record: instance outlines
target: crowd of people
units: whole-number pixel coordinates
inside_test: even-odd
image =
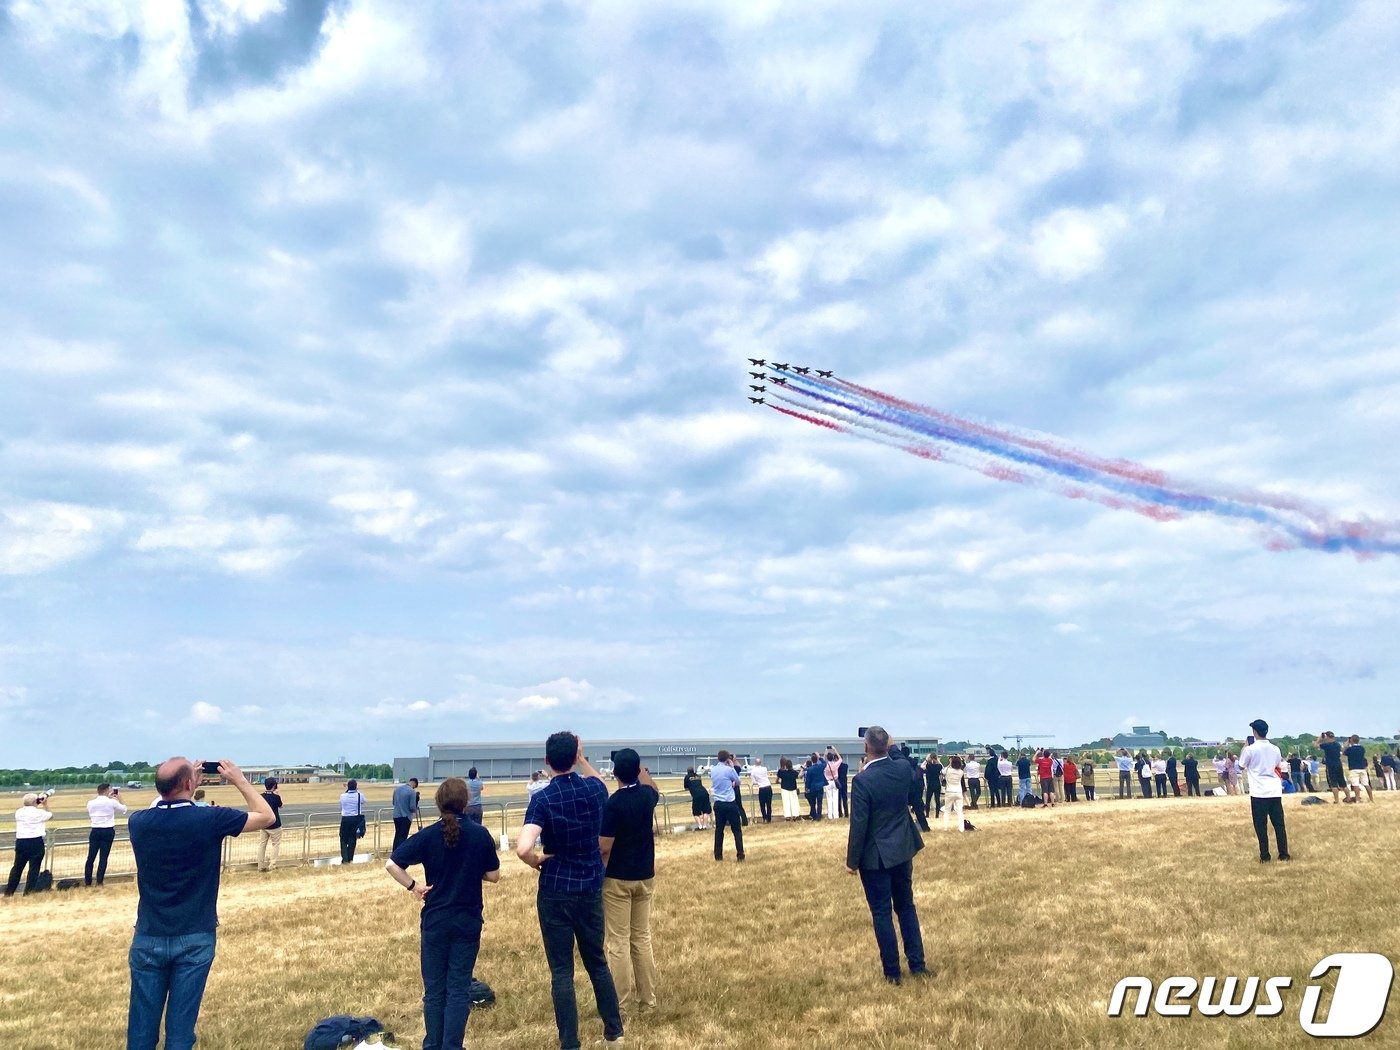
[[[781,793],[783,821],[849,818],[846,870],[860,877],[885,978],[901,983],[900,941],[910,977],[929,973],[912,888],[912,866],[931,815],[962,831],[985,797],[989,807],[1055,805],[1096,799],[1094,759],[1043,749],[917,758],[872,725],[856,775],[835,746],[806,757],[800,769],[785,756],[775,772],[722,750],[703,777],[692,767],[684,778],[698,829],[714,829],[714,860],[724,861],[726,836],[732,837],[736,861],[745,860],[743,780],[756,791],[760,822],[773,822],[773,775]],[[626,1017],[656,1009],[659,991],[650,931],[655,879],[654,821],[661,793],[634,748],[613,753],[614,793],[587,759],[578,736],[560,731],[545,741],[547,776],[534,775],[514,854],[539,874],[536,907],[560,1047],[569,1050],[581,1045],[573,977],[576,952],[590,981],[606,1044],[622,1042]],[[242,795],[247,809],[201,805],[203,765],[173,757],[156,772],[157,801],[127,818],[140,898],[129,958],[128,1050],[155,1050],[163,1023],[167,1050],[189,1050],[215,948],[222,841],[245,832],[259,832],[258,868],[267,871],[277,862],[282,802],[275,777],[255,788],[230,760],[217,763],[218,775]],[[434,792],[439,819],[424,827],[416,778],[393,791],[395,839],[385,871],[420,902],[420,957],[427,1050],[460,1050],[471,1008],[470,988],[483,928],[483,887],[501,876],[497,841],[481,824],[482,784],[474,768],[466,779],[448,778]],[[1291,859],[1281,797],[1295,784],[1308,791],[1318,781],[1313,756],[1281,755],[1262,720],[1253,721],[1247,747],[1215,758],[1222,788],[1248,791],[1261,862]],[[1344,742],[1328,731],[1315,740],[1328,788],[1351,803],[1371,796],[1373,771],[1384,789],[1395,789],[1395,752],[1369,756],[1355,735]],[[1184,774],[1188,794],[1200,794],[1197,760],[1123,749],[1114,756],[1120,797],[1131,797],[1134,777],[1144,798],[1181,794],[1176,774]],[[16,817],[16,860],[6,891],[14,893],[27,867],[31,890],[52,810],[45,794],[26,795]],[[103,884],[117,816],[128,813],[117,788],[102,783],[87,808],[92,827],[84,881]],[[353,779],[340,798],[342,861],[363,831],[364,798]],[[808,812],[800,814],[799,784]]]

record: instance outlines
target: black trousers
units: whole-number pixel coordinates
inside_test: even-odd
[[[45,852],[44,839],[40,837],[15,839],[14,861],[8,880],[4,896],[12,896],[16,891],[25,867],[30,867],[24,884],[26,893],[35,891],[40,871],[40,865]]]
[[[1131,776],[1130,772],[1119,770],[1119,779],[1118,798],[1131,798]]]
[[[1077,786],[1077,782],[1066,782],[1065,786],[1066,800],[1072,802],[1078,802]]]
[[[822,816],[823,796],[824,792],[820,790],[813,791],[809,790],[805,792],[809,805],[809,818],[814,821],[820,820]]]
[[[761,819],[765,823],[771,823],[772,819],[772,810],[773,790],[770,785],[769,787],[760,787],[758,790],[758,801]]]
[[[981,793],[981,778],[968,777],[967,781],[969,794],[970,808],[974,809],[978,808],[978,803]]]
[[[1181,797],[1180,781],[1175,776],[1169,776],[1169,783],[1174,797]]]
[[[1086,782],[1083,787],[1086,800],[1095,801],[1095,788],[1094,784]]]
[[[737,857],[741,860],[745,857],[744,851],[740,805],[735,801],[715,801],[713,805],[714,817],[714,856],[716,860],[722,859],[725,827],[729,825],[732,829]]]
[[[1310,771],[1305,771],[1302,773],[1304,789],[1309,792],[1314,792],[1315,790],[1313,779]]]
[[[929,806],[930,799],[934,801],[935,807],[932,812],[932,815],[937,816],[941,814],[942,805],[941,800],[941,786],[936,780],[926,785],[923,801],[923,807],[926,814],[930,813]]]
[[[985,778],[986,782],[986,788],[991,807],[995,808],[999,806],[1001,796],[999,779],[988,776]]]
[[[844,780],[837,780],[838,792],[838,815],[841,817],[849,817],[848,800],[848,783]]]
[[[1284,819],[1283,799],[1279,797],[1271,798],[1260,798],[1251,796],[1251,810],[1254,828],[1258,840],[1260,857],[1265,859],[1269,858],[1268,824],[1272,822],[1279,858],[1287,858],[1289,854]]]
[[[1165,797],[1167,793],[1167,778],[1165,774],[1155,774],[1156,797]]]
[[[110,854],[115,836],[115,828],[90,828],[89,845],[84,871],[84,883],[89,886],[93,884],[94,868],[94,861],[97,860],[96,881],[99,886],[103,884]]]
[[[742,827],[748,827],[749,819],[746,808],[743,803],[742,796],[740,791],[736,786],[734,803],[737,808],[739,816],[739,820]]]
[[[591,982],[599,1016],[603,1020],[605,1038],[613,1039],[623,1036],[623,1024],[615,985],[608,967],[604,947],[604,915],[601,891],[590,894],[551,893],[540,889],[537,896],[537,906],[543,942],[551,973],[551,992],[561,1048],[579,1048],[578,1015],[574,984],[574,948],[577,943],[579,957]]]
[[[402,818],[398,817],[393,817],[394,835],[391,851],[396,850],[407,841],[410,835],[411,825],[411,817],[406,817]]]
[[[869,869],[861,868],[859,873],[870,911],[883,971],[888,978],[900,976],[899,947],[894,925],[894,917],[898,918],[905,953],[911,973],[926,969],[920,926],[912,892],[912,860],[891,868]]]
[[[1199,774],[1194,776],[1188,775],[1186,779],[1187,796],[1200,796],[1201,794]]]
[[[1153,793],[1153,787],[1151,777],[1139,777],[1141,787],[1142,797],[1147,798],[1152,797]]]
[[[355,854],[358,837],[359,816],[342,816],[339,829],[339,840],[342,863],[347,864],[351,863]]]

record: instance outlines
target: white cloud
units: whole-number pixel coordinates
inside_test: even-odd
[[[95,508],[59,503],[25,501],[0,506],[0,575],[22,575],[44,572],[97,551],[105,541],[121,524],[121,515]]]
[[[190,706],[189,713],[190,720],[197,725],[216,725],[223,723],[223,711],[219,706],[202,701],[196,701]]]

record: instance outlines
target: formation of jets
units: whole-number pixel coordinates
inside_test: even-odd
[[[749,365],[767,369],[771,372],[790,372],[804,376],[814,372],[817,377],[830,378],[835,374],[832,370],[813,369],[805,366],[795,366],[785,362],[769,362],[761,358],[748,358]],[[748,371],[749,378],[759,381],[748,386],[750,390],[760,395],[766,392],[767,386],[761,384],[770,383],[785,388],[790,379],[782,375],[771,375],[763,371]],[[749,400],[755,404],[766,404],[765,397],[749,395]]]

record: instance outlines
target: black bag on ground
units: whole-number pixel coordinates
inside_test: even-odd
[[[963,831],[977,831],[978,829],[968,820],[964,818],[963,825]]]
[[[39,873],[34,886],[34,892],[43,892],[52,890],[54,881],[51,870],[45,869]]]
[[[473,978],[469,990],[469,998],[473,1008],[494,1004],[496,1000],[496,995],[489,985],[479,979]]]
[[[334,1015],[319,1022],[307,1035],[304,1042],[303,1050],[343,1050],[356,1045],[372,1034],[385,1032],[383,1026],[377,1019],[370,1017],[355,1017],[347,1015]]]
[[[1043,804],[1042,798],[1032,795],[1028,795],[1020,801],[1021,808],[1033,808]]]

